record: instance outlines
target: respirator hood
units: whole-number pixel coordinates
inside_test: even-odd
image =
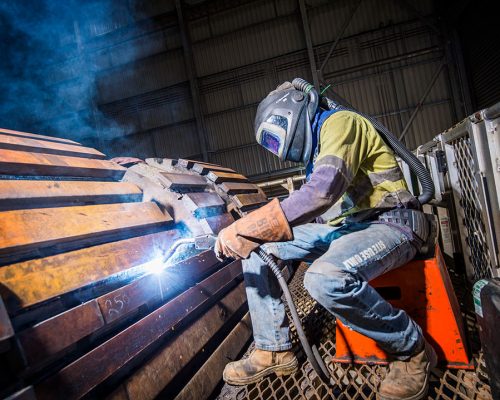
[[[311,121],[317,108],[317,103],[311,103],[311,95],[296,88],[291,82],[286,82],[271,93],[258,105],[255,121],[255,131],[257,142],[284,161],[302,162],[306,164],[309,161],[312,149],[312,142]]]

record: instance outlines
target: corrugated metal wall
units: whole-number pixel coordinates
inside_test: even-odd
[[[282,163],[256,145],[253,133],[253,119],[258,102],[280,82],[299,76],[312,79],[307,53],[303,28],[297,0],[214,1],[185,6],[186,27],[191,39],[210,161],[228,166],[248,175],[262,175],[281,169],[293,167],[292,163]],[[190,89],[173,1],[158,1],[139,2],[133,7],[119,8],[107,23],[80,28],[85,40],[79,55],[91,59],[96,72],[95,89],[97,95],[94,105],[107,118],[98,120],[99,144],[107,154],[200,158],[202,150],[197,136]],[[332,88],[362,111],[375,115],[397,134],[401,132],[444,56],[442,39],[397,0],[363,0],[323,73]],[[455,122],[447,72],[444,68],[405,137],[408,147],[415,148]],[[353,2],[346,0],[327,1],[307,0],[306,4],[316,62],[320,65],[350,12]],[[65,87],[78,73],[71,60],[58,63],[50,76],[51,84]],[[433,0],[415,1],[414,5],[424,15],[433,15]]]

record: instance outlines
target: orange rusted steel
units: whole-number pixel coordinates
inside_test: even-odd
[[[187,169],[192,169],[196,163],[201,164],[208,166],[217,167],[221,167],[215,164],[205,163],[206,162],[200,163],[200,161],[187,159],[178,159],[178,165],[179,165]]]
[[[0,213],[0,261],[15,259],[20,254],[24,254],[44,248],[66,244],[74,248],[77,243],[81,243],[90,236],[93,240],[94,245],[99,236],[102,243],[122,234],[132,236],[131,231],[142,231],[161,226],[173,220],[170,216],[161,212],[155,203],[123,203],[121,204],[113,204],[69,207],[6,211]]]
[[[45,206],[49,207],[90,204],[141,201],[142,197],[142,192],[137,186],[127,182],[110,182],[76,181],[32,180],[0,180],[0,210],[25,208],[41,208]]]
[[[73,144],[67,144],[32,138],[25,138],[17,136],[8,135],[0,133],[0,148],[14,150],[33,152],[38,153],[53,154],[98,159],[104,159],[105,155],[97,150],[79,145]]]
[[[207,187],[207,183],[206,179],[200,176],[196,175],[189,175],[177,173],[172,173],[162,172],[161,175],[162,179],[161,180],[166,186],[172,190],[201,190]]]
[[[92,300],[44,321],[36,325],[36,326],[18,334],[19,343],[23,350],[24,355],[28,364],[31,365],[42,361],[56,354],[74,343],[104,326],[105,322],[102,317],[97,300]]]
[[[421,327],[426,338],[436,350],[439,360],[449,368],[473,369],[466,347],[464,328],[459,306],[446,267],[440,248],[436,245],[435,257],[423,260],[415,260],[370,282],[391,304],[406,311]],[[351,330],[337,319],[336,338],[336,354],[333,361],[345,362],[384,364],[388,362],[388,355],[372,340],[358,333]]]
[[[71,140],[63,138],[43,135],[11,130],[3,128],[0,128],[0,133],[17,137],[32,138],[32,139],[52,141],[52,142],[72,144],[81,146],[81,144]]]
[[[205,175],[212,171],[235,172],[233,169],[216,165],[208,164],[198,162],[194,164],[193,163],[192,170],[196,172],[197,172],[202,175]]]
[[[248,210],[264,204],[267,203],[267,196],[261,192],[256,193],[248,194],[238,194],[231,197],[231,198],[235,203],[243,212]]]
[[[227,182],[248,182],[248,179],[244,176],[240,174],[228,172],[218,171],[211,171],[207,174],[207,178],[211,181],[216,183]]]
[[[212,251],[207,251],[187,260],[155,273],[149,273],[128,284],[41,322],[19,334],[19,342],[29,364],[35,364],[51,357],[74,344],[79,340],[91,334],[95,338],[104,333],[100,328],[110,325],[126,316],[139,312],[140,308],[144,306],[153,309],[172,297],[193,285],[203,277],[219,269],[219,263]]]
[[[35,385],[35,390],[38,400],[59,398],[72,399],[81,398],[103,381],[138,357],[164,338],[169,332],[179,328],[183,321],[193,315],[203,313],[209,305],[213,303],[213,298],[221,297],[227,289],[235,286],[242,274],[240,261],[235,261],[184,292],[111,338],[62,369],[45,381]]]
[[[129,378],[125,380],[124,385],[127,395],[124,399],[135,400],[162,398],[170,398],[172,393],[165,389],[186,366],[201,353],[207,352],[206,347],[216,335],[218,331],[226,325],[229,320],[237,314],[246,300],[245,289],[242,282],[211,308],[205,312],[203,316],[194,323],[189,325],[178,337],[166,343],[156,352]],[[218,380],[222,373],[221,369],[225,364],[229,355],[225,350],[223,354],[225,359],[214,369],[210,371],[216,375]],[[205,395],[192,393],[191,399],[201,398]],[[106,400],[119,400],[113,397]],[[228,337],[224,335],[224,343]],[[246,328],[251,329],[249,323]],[[203,393],[208,393],[209,389]],[[221,370],[214,373],[217,369]]]
[[[251,183],[229,182],[225,182],[220,185],[220,187],[226,194],[231,195],[235,194],[254,193],[258,193],[259,191],[258,187],[255,185]]]
[[[93,284],[102,284],[111,279],[116,283],[128,278],[132,278],[141,272],[140,267],[160,256],[163,250],[168,248],[181,236],[178,230],[171,230],[84,248],[64,253],[17,263],[1,267],[0,272],[1,291],[10,313],[14,313],[21,309],[40,303]]]
[[[0,174],[11,175],[44,176],[64,176],[94,178],[109,178],[117,180],[121,179],[127,170],[115,163],[109,161],[49,154],[0,149]]]

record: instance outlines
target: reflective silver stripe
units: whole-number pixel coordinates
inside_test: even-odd
[[[385,195],[377,204],[374,208],[382,208],[395,207],[402,203],[404,206],[413,205],[415,202],[415,197],[405,189],[394,192],[390,192]]]
[[[404,177],[398,165],[396,167],[388,169],[387,170],[375,173],[370,173],[368,176],[373,186],[378,185],[385,181],[395,182],[405,178]]]
[[[351,182],[354,177],[353,173],[347,166],[345,162],[340,158],[336,156],[332,155],[327,155],[316,162],[314,166],[314,171],[321,167],[335,167],[341,175],[345,178],[347,182]]]

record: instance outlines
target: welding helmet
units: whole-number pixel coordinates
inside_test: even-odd
[[[275,154],[284,161],[302,162],[306,165],[310,159],[312,148],[312,135],[311,122],[318,106],[318,96],[313,86],[300,78],[295,78],[292,83],[286,82],[270,93],[258,106],[255,121],[255,131],[257,142],[265,148]]]

